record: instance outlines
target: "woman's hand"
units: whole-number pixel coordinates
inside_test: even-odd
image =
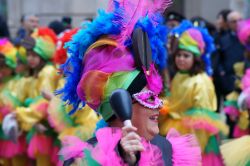
[[[47,90],[43,89],[41,93],[41,94],[46,100],[50,101],[54,96],[55,95],[51,92]]]
[[[137,130],[138,129],[132,126],[126,126],[122,128],[123,136],[120,142],[121,148],[122,146],[124,161],[126,162],[130,165],[134,165],[136,163],[137,159],[135,154],[139,152],[144,150],[144,148],[141,142],[141,138],[136,132]]]

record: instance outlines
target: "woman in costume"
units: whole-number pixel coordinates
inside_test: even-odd
[[[227,100],[225,101],[225,105],[224,109],[225,113],[229,116],[229,118],[235,121],[235,125],[232,129],[232,135],[234,138],[238,138],[242,136],[250,134],[250,130],[248,126],[249,124],[248,114],[247,111],[241,111],[241,108],[237,103],[238,98],[239,100],[239,96],[242,91],[246,91],[249,86],[248,80],[249,76],[250,60],[250,48],[249,43],[250,33],[250,20],[244,20],[239,23],[238,26],[237,34],[239,39],[246,49],[245,54],[245,58],[244,62],[241,62],[234,65],[235,72],[237,76],[236,78],[237,78],[235,82],[235,90],[227,96]]]
[[[0,39],[1,68],[0,75],[1,84],[0,97],[0,155],[0,160],[3,159],[1,162],[2,165],[14,165],[12,166],[18,165],[23,166],[27,165],[27,160],[26,155],[27,145],[25,141],[25,137],[23,135],[18,138],[14,138],[18,135],[15,136],[17,128],[17,123],[8,123],[8,125],[4,125],[4,122],[7,115],[15,110],[16,107],[21,106],[20,100],[12,93],[14,89],[14,85],[17,79],[13,76],[14,70],[17,64],[17,54],[18,54],[17,50],[9,40],[5,38],[2,39]],[[13,117],[9,115],[8,119],[13,119]],[[12,135],[12,138],[8,137],[9,133]]]
[[[56,68],[48,62],[51,60],[54,53],[57,38],[53,31],[48,28],[37,28],[34,32],[30,37],[25,38],[22,42],[22,46],[26,49],[27,53],[27,62],[30,69],[30,76],[25,78],[26,80],[25,86],[23,86],[22,93],[26,95],[23,107],[17,107],[15,111],[14,115],[19,125],[20,130],[26,133],[26,138],[28,145],[27,153],[29,157],[36,160],[36,165],[55,165],[58,159],[56,154],[60,144],[57,140],[57,134],[50,125],[47,120],[48,116],[48,112],[47,111],[49,103],[45,98],[41,95],[44,90],[53,92],[56,88],[58,83],[59,77],[58,77]]]
[[[195,134],[199,142],[203,156],[203,165],[222,165],[219,152],[219,137],[220,133],[227,134],[227,128],[220,118],[220,116],[215,113],[216,109],[216,98],[212,81],[207,74],[211,74],[210,59],[210,55],[214,48],[213,40],[205,28],[194,27],[190,21],[183,21],[181,25],[173,30],[172,34],[177,37],[178,43],[174,51],[175,68],[177,69],[177,73],[173,79],[171,85],[170,95],[160,116],[160,131],[161,135],[166,135],[171,128],[174,128],[182,134],[191,133]]]
[[[237,104],[233,112],[228,112],[230,116],[234,116],[236,121],[236,127],[234,131],[235,137],[241,137],[227,143],[221,146],[221,152],[223,156],[224,162],[226,166],[240,165],[249,166],[250,164],[250,135],[249,137],[250,131],[250,71],[249,67],[250,47],[250,19],[239,22],[238,29],[238,36],[242,44],[246,47],[245,56],[246,60],[244,64],[244,75],[242,78],[240,86],[242,91],[237,97]]]
[[[230,141],[224,144],[220,147],[224,162],[225,166],[236,166],[234,165],[241,166],[249,166],[250,164],[250,137],[249,133],[250,129],[250,115],[250,83],[250,74],[250,70],[248,69],[242,80],[242,84],[243,90],[239,96],[238,99],[238,107],[240,111],[238,114],[239,114],[239,119],[237,120],[237,124],[241,130],[241,132],[237,132],[242,134],[241,137]]]
[[[65,161],[64,165],[70,165],[74,162],[78,164],[93,165],[179,165],[199,165],[200,160],[200,150],[195,143],[194,137],[190,136],[181,137],[175,132],[170,132],[167,139],[158,135],[159,130],[158,125],[159,108],[161,107],[162,103],[158,96],[162,89],[162,81],[155,66],[160,68],[165,66],[166,51],[164,46],[165,44],[166,29],[161,23],[161,16],[156,13],[163,12],[171,1],[131,1],[127,0],[121,1],[114,1],[110,0],[108,12],[100,11],[99,16],[91,23],[89,23],[74,36],[71,42],[67,44],[69,54],[71,55],[67,61],[63,66],[63,70],[66,77],[66,83],[63,89],[59,90],[62,94],[62,99],[74,106],[74,111],[80,106],[85,103],[93,109],[98,111],[109,125],[96,131],[96,136],[85,143],[74,137],[70,137],[64,141],[64,146],[60,153]],[[122,128],[122,121],[116,117],[111,107],[109,100],[112,93],[118,89],[124,89],[133,97],[132,112],[132,124],[136,127],[126,127]]]
[[[50,101],[48,109],[49,118],[48,119],[50,123],[59,135],[59,139],[62,140],[66,136],[77,136],[83,140],[87,140],[92,137],[96,127],[96,124],[99,119],[96,112],[89,107],[84,107],[84,109],[74,114],[69,116],[68,114],[72,108],[68,105],[61,101],[60,96],[55,96],[53,92],[44,91],[43,93],[46,98]],[[71,30],[67,30],[60,34],[58,37],[57,45],[55,53],[53,57],[53,61],[56,66],[60,65],[66,62],[67,57],[68,59],[67,51],[64,47],[64,44],[71,40],[72,36],[78,32],[78,28],[76,28]],[[59,81],[57,89],[64,87],[64,82],[63,75],[60,75],[61,77]]]

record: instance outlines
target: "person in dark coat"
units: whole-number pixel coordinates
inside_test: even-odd
[[[9,31],[8,26],[5,20],[0,16],[0,38],[3,37],[5,37],[10,38],[10,34]]]
[[[221,58],[223,56],[219,56],[221,55],[221,39],[230,32],[227,18],[231,11],[230,9],[224,9],[218,13],[216,23],[217,32],[214,34],[214,38],[216,46],[216,50],[211,56],[213,72],[213,79],[215,87],[217,99],[217,107],[218,109],[217,111],[218,113],[221,105],[221,98],[223,97],[221,83],[220,85],[221,75],[221,66],[220,68]]]
[[[22,40],[26,37],[30,35],[34,30],[35,29],[39,27],[39,18],[34,14],[26,14],[28,15],[23,15],[20,20],[21,26],[18,30],[15,38],[13,41],[15,45],[19,46]]]
[[[243,62],[244,60],[244,53],[245,49],[244,47],[240,42],[237,35],[237,23],[242,19],[241,15],[237,12],[236,11],[232,11],[228,14],[227,18],[229,30],[225,31],[220,34],[220,38],[218,38],[217,43],[218,41],[219,48],[216,55],[218,59],[217,59],[214,77],[214,81],[216,86],[217,92],[218,97],[219,95],[219,101],[221,100],[221,96],[224,100],[228,94],[235,90],[235,82],[237,78],[234,68],[234,65],[239,62]],[[232,138],[233,136],[233,130],[235,125],[235,121],[231,119],[228,115],[227,118],[227,123],[229,126],[230,130],[229,137]]]
[[[244,59],[244,47],[240,42],[236,34],[237,28],[237,22],[241,20],[242,18],[240,14],[238,12],[232,11],[233,12],[229,13],[228,18],[229,32],[222,36],[219,41],[220,49],[220,59],[218,65],[218,71],[217,71],[220,77],[219,81],[222,92],[224,96],[228,94],[234,90],[235,73],[233,68],[234,64],[238,62],[242,62]]]

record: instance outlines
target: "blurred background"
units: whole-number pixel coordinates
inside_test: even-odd
[[[78,26],[83,20],[87,20],[95,17],[98,8],[104,8],[107,6],[108,0],[42,0],[0,0],[0,15],[7,21],[9,28],[11,36],[15,35],[16,32],[21,23],[20,22],[22,15],[32,14],[36,14],[39,18],[39,24],[43,26],[47,26],[51,21],[57,20],[61,21],[62,17],[66,16],[72,18],[72,26],[74,27]],[[239,11],[247,19],[250,15],[250,0],[174,0],[173,6],[169,10],[173,10],[184,15],[188,18],[199,16],[204,18],[213,23],[215,22],[218,12],[222,10],[228,8]]]

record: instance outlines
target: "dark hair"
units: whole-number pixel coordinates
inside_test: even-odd
[[[62,22],[58,21],[59,20],[55,20],[51,22],[50,22],[48,26],[50,28],[57,34],[55,35],[58,35],[65,30],[65,28]]]
[[[186,19],[183,15],[179,13],[174,11],[170,11],[169,13],[169,11],[165,11],[163,15],[166,22],[169,21],[174,20],[180,22],[184,20],[185,19]]]
[[[222,10],[218,13],[217,17],[222,16],[223,19],[226,23],[227,21],[227,16],[230,14],[232,10],[228,9],[224,9]]]
[[[196,75],[205,71],[205,65],[201,57],[196,57],[192,52],[194,59],[194,63],[192,67],[189,72],[190,75],[192,76]],[[173,54],[174,60],[174,67],[175,71],[178,71],[179,70],[177,66],[176,67],[175,59],[177,54],[180,50],[181,49],[177,49],[177,51]]]

